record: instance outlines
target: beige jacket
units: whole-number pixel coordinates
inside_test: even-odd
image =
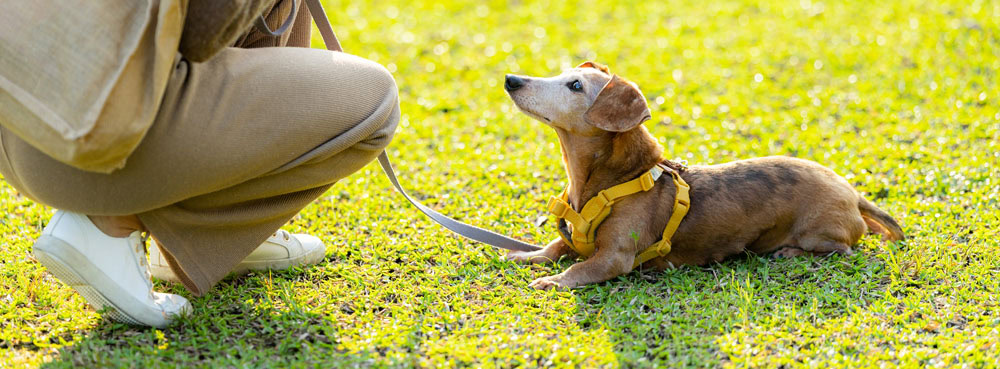
[[[124,166],[126,159],[138,145],[153,121],[179,50],[191,61],[204,61],[224,47],[231,45],[274,0],[191,0],[190,22],[185,23],[189,0],[17,0],[0,2],[0,124],[46,154],[62,162],[84,170],[109,173]]]
[[[185,0],[33,0],[29,1],[4,1],[0,6],[0,124],[40,150],[62,162],[91,171],[110,172],[123,166],[126,158],[138,144],[154,119],[175,58],[183,24]]]

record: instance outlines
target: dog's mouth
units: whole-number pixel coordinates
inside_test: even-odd
[[[547,123],[552,123],[551,119],[548,118],[544,116],[531,112],[522,109],[522,111],[526,113],[528,115],[538,120],[539,120],[543,121]]]
[[[541,115],[524,108],[515,103],[515,106],[524,113],[529,116],[538,120],[543,121],[547,123],[552,123],[552,120],[547,117]]]
[[[530,117],[548,124],[552,123],[551,119],[535,112],[523,106],[522,105],[518,95],[517,97],[512,91],[506,91],[517,109]]]

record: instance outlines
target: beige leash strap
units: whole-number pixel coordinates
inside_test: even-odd
[[[491,231],[461,222],[444,215],[426,206],[409,196],[398,180],[386,152],[384,150],[378,157],[378,161],[393,186],[412,204],[423,213],[439,224],[452,231],[467,238],[499,248],[520,251],[533,251],[540,250],[540,247],[517,240]],[[319,0],[303,0],[307,5],[328,49],[335,51],[343,51]]]

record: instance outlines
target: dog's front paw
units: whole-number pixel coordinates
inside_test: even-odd
[[[546,256],[537,251],[530,252],[520,251],[509,251],[505,257],[506,260],[524,264],[529,264],[534,263],[538,264],[552,261]]]
[[[557,290],[567,290],[573,287],[565,283],[564,283],[559,275],[551,276],[539,278],[533,281],[529,286],[535,289],[542,290],[556,289]]]

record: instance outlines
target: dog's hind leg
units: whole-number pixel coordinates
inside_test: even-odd
[[[807,252],[814,254],[823,255],[833,253],[844,255],[852,255],[853,253],[851,247],[847,243],[833,240],[831,238],[819,235],[808,235],[798,239],[798,247]]]
[[[798,232],[793,243],[804,251],[814,254],[823,255],[834,253],[845,255],[853,254],[851,246],[858,241],[867,228],[859,212],[852,207],[853,203],[848,201],[832,202],[832,203],[825,207],[820,206],[818,210],[811,219],[805,219],[797,228]]]
[[[777,259],[784,258],[790,258],[799,256],[805,254],[806,252],[800,248],[791,246],[787,246],[779,249],[772,254],[771,253],[772,257]]]

